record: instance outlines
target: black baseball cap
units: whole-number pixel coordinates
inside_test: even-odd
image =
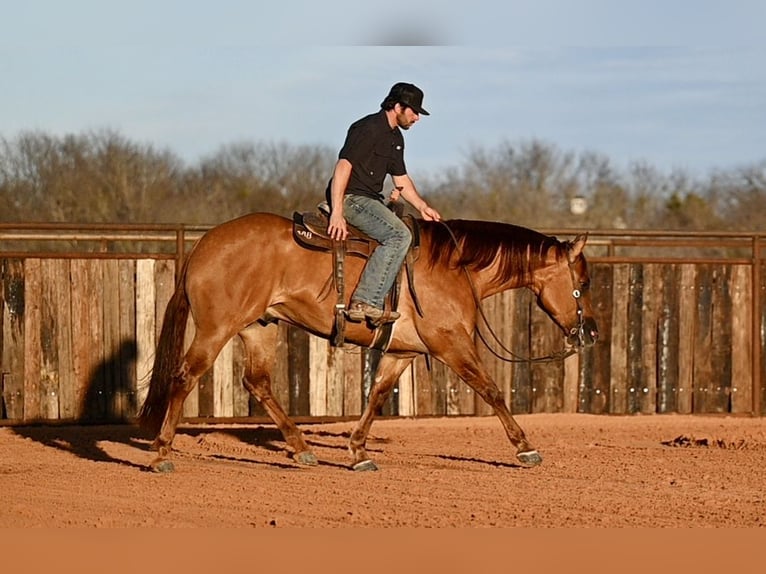
[[[384,101],[384,103],[387,101],[401,104],[411,108],[420,115],[431,115],[422,107],[423,95],[423,91],[413,84],[404,82],[400,82],[393,85],[388,95]]]

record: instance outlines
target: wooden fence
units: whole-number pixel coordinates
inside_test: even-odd
[[[513,363],[500,360],[482,345],[483,356],[514,413],[560,412],[607,413],[762,413],[766,402],[763,390],[764,277],[758,235],[660,234],[633,232],[593,232],[586,251],[591,262],[592,296],[602,337],[598,344],[563,361],[543,364]],[[0,225],[1,387],[0,422],[7,425],[42,421],[126,421],[132,419],[144,398],[164,308],[174,289],[176,269],[188,245],[202,230],[191,228],[132,227],[20,226]],[[278,361],[273,383],[276,396],[294,417],[355,417],[361,414],[369,384],[363,374],[372,357],[364,348],[334,349],[324,340],[288,325],[273,325],[279,332]],[[486,404],[440,362],[418,357],[400,379],[383,414],[406,416],[491,414]],[[484,301],[485,314],[504,345],[522,356],[541,356],[561,348],[562,336],[528,291],[515,289]],[[242,350],[237,339],[230,342],[184,405],[184,417],[223,420],[263,416],[264,412],[239,383],[243,370]]]

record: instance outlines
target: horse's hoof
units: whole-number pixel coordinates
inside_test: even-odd
[[[314,466],[318,465],[318,460],[316,456],[312,452],[308,451],[304,451],[294,455],[294,460],[298,463],[302,465],[309,466]]]
[[[352,470],[359,472],[360,471],[377,471],[378,467],[376,465],[373,461],[368,459],[369,460],[362,461],[357,463],[352,466]]]
[[[536,450],[528,451],[517,453],[517,459],[524,464],[530,466],[534,466],[538,465],[542,463],[542,458],[540,454]]]
[[[169,473],[175,470],[173,462],[166,459],[153,461],[150,467],[153,472],[162,473]]]

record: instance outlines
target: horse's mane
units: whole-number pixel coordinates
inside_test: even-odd
[[[430,250],[427,255],[432,266],[438,263],[453,267],[464,266],[472,270],[480,270],[488,267],[499,260],[499,265],[497,273],[493,280],[502,284],[515,277],[526,283],[530,282],[533,271],[542,264],[545,255],[550,247],[556,247],[558,256],[564,253],[564,244],[556,238],[524,227],[499,222],[462,220],[449,220],[442,223],[422,222],[422,231],[430,236]]]

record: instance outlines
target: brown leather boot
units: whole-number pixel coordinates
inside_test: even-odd
[[[393,311],[388,312],[382,309],[377,308],[369,304],[359,301],[352,301],[346,311],[346,315],[350,321],[361,322],[367,319],[374,324],[378,324],[392,322],[400,317],[400,313]]]

